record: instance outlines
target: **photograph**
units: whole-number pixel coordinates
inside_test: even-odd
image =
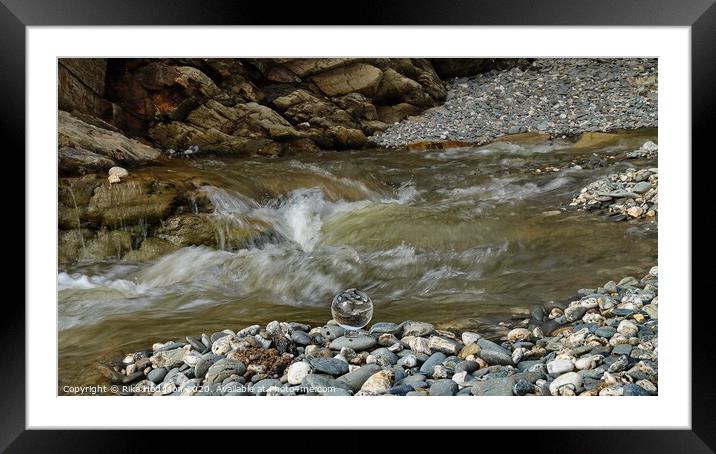
[[[159,57],[59,57],[56,62],[57,112],[57,305],[46,304],[45,312],[56,310],[58,400],[76,396],[314,396],[599,397],[659,396],[658,255],[659,60],[658,56],[439,58],[429,57]],[[688,153],[670,148],[664,137],[665,154]]]

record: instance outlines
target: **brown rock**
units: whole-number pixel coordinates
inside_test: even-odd
[[[389,68],[384,71],[383,78],[376,94],[375,99],[380,101],[397,102],[403,102],[418,106],[433,105],[433,100],[424,90],[421,84]]]
[[[358,92],[370,96],[374,94],[383,77],[382,71],[374,66],[363,63],[353,63],[348,65],[340,67],[311,76],[312,80],[322,92],[329,96],[339,96],[354,92]]]
[[[119,259],[132,248],[133,239],[131,231],[111,230],[101,229],[96,236],[85,243],[84,247],[80,249],[78,259],[81,261],[89,261],[109,259]]]
[[[58,152],[58,170],[60,175],[80,175],[105,171],[117,164],[114,161],[106,157],[90,151],[79,148],[62,147]]]
[[[93,115],[100,115],[105,82],[106,60],[89,58],[60,58],[58,62],[58,105],[60,109],[70,111],[74,110]]]
[[[290,70],[299,77],[305,77],[317,73],[325,71],[348,64],[355,59],[347,58],[308,58],[306,59],[301,58],[297,59],[276,59],[277,63],[281,64]]]
[[[401,103],[393,106],[378,106],[377,110],[380,121],[390,124],[401,121],[409,116],[417,114],[420,110],[418,107],[407,103]]]
[[[203,245],[228,250],[238,249],[245,246],[254,241],[262,241],[269,238],[273,235],[268,224],[255,220],[247,220],[246,225],[223,221],[219,218],[204,214],[183,214],[168,217],[157,231],[157,237],[177,246]]]
[[[336,148],[345,149],[360,148],[364,146],[367,140],[365,136],[361,130],[339,126],[333,126],[328,129],[328,134],[333,140]]]
[[[334,98],[333,102],[349,114],[355,119],[374,120],[378,119],[376,108],[367,97],[358,93],[350,93],[341,97]]]
[[[131,165],[143,164],[157,159],[160,155],[160,151],[136,140],[128,138],[124,135],[88,124],[63,111],[59,111],[59,131],[58,135],[59,147],[81,148],[109,158],[120,164]]]
[[[237,115],[237,129],[233,135],[244,137],[269,137],[275,139],[286,139],[303,137],[303,134],[295,129],[290,123],[273,110],[268,107],[255,103],[238,104],[235,108]]]
[[[285,154],[291,155],[300,154],[307,154],[318,153],[321,149],[310,139],[305,138],[303,139],[299,139],[293,140],[284,144]]]
[[[313,127],[327,128],[331,126],[340,125],[352,127],[357,126],[349,114],[328,101],[320,98],[300,88],[285,96],[275,98],[273,102],[279,110],[283,110],[283,116],[296,124],[307,122]]]
[[[109,226],[120,226],[138,224],[153,224],[168,216],[177,197],[177,191],[173,184],[149,179],[145,180],[131,179],[124,181],[120,184],[103,184],[95,188],[93,195],[89,201],[86,215],[88,219],[98,225]]]
[[[209,100],[206,104],[202,105],[190,113],[187,118],[188,122],[205,129],[214,128],[225,133],[230,134],[236,129],[236,123],[240,116],[235,109],[225,106],[214,100]]]
[[[150,237],[143,240],[139,248],[131,250],[125,254],[122,258],[125,261],[138,262],[150,261],[179,249],[178,246],[159,238]]]

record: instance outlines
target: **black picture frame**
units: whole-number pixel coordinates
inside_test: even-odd
[[[716,7],[713,0],[599,0],[547,0],[533,1],[503,0],[495,2],[455,0],[440,2],[413,0],[366,1],[354,9],[344,8],[340,3],[323,1],[282,3],[278,6],[262,2],[174,0],[87,0],[65,1],[41,0],[0,0],[0,82],[3,108],[0,126],[6,150],[13,150],[13,168],[28,171],[24,163],[25,136],[25,39],[27,26],[112,25],[355,25],[390,25],[493,26],[497,25],[556,26],[691,26],[692,102],[692,142],[708,144],[716,115],[714,89],[710,86],[716,78],[716,61],[712,47],[716,40]],[[517,431],[509,436],[509,446],[528,446],[531,451],[564,452],[713,452],[716,447],[716,418],[712,409],[716,404],[716,388],[708,359],[712,358],[710,317],[701,314],[713,310],[692,304],[692,312],[700,311],[692,320],[692,364],[700,366],[692,371],[692,430],[649,431],[613,430],[607,432],[583,430],[565,431]],[[25,356],[25,312],[23,306],[5,301],[0,332],[3,363],[3,384],[0,388],[0,401],[5,411],[0,424],[0,450],[10,452],[74,452],[125,451],[133,446],[144,448],[168,446],[164,436],[113,431],[57,431],[25,430],[25,360],[39,360]],[[17,219],[10,228],[0,227],[6,235],[31,241],[25,234],[24,207],[17,197],[5,207]],[[706,180],[693,178],[692,192],[696,194],[705,189]],[[485,433],[479,437],[488,440],[494,437]],[[495,439],[504,440],[505,435],[494,434]],[[702,306],[714,305],[708,299]],[[13,274],[21,273],[18,266]]]

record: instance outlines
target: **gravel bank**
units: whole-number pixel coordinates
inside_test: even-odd
[[[537,59],[526,72],[516,68],[506,71],[491,71],[469,79],[461,78],[449,82],[447,100],[444,105],[430,109],[418,117],[411,117],[368,139],[379,146],[397,147],[417,142],[458,141],[477,144],[484,144],[504,135],[526,132],[542,132],[557,136],[571,136],[590,131],[607,131],[648,127],[657,127],[657,59]]]
[[[630,219],[646,219],[655,220],[658,213],[658,167],[648,167],[639,169],[632,167],[620,173],[614,173],[593,182],[581,189],[580,193],[574,197],[569,206],[588,211],[600,210],[605,211],[611,220],[619,221]],[[655,143],[648,141],[639,149],[626,154],[627,159],[657,159],[658,147]]]
[[[655,266],[641,279],[626,277],[618,282],[610,281],[596,289],[580,289],[572,302],[535,305],[530,308],[530,318],[499,323],[507,330],[504,337],[488,339],[479,333],[443,331],[426,322],[406,321],[400,324],[379,322],[353,336],[346,336],[343,328],[330,322],[320,327],[274,321],[263,327],[254,325],[235,332],[230,330],[154,344],[151,349],[130,354],[117,363],[101,365],[100,369],[116,386],[112,391],[125,395],[350,395],[480,396],[503,395],[574,396],[656,395],[658,391],[658,272]]]

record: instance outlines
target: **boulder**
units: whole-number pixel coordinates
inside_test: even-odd
[[[351,64],[312,75],[311,79],[322,92],[329,96],[339,96],[354,92],[362,93],[368,96],[372,96],[378,87],[383,77],[383,72],[374,66],[363,63],[351,63]]]
[[[130,225],[139,223],[148,224],[154,224],[167,217],[171,211],[178,194],[177,188],[171,183],[150,179],[129,179],[119,185],[106,183],[96,187],[87,205],[86,219],[96,224],[110,227]]]
[[[77,119],[68,112],[59,111],[58,141],[60,148],[80,148],[106,157],[117,163],[130,166],[148,163],[157,159],[160,155],[159,150],[127,137],[119,133],[94,126]]]
[[[107,157],[81,148],[63,147],[58,150],[58,168],[59,174],[63,176],[68,175],[82,175],[90,173],[97,173],[105,171],[111,167],[115,166],[115,162],[111,159]]]

